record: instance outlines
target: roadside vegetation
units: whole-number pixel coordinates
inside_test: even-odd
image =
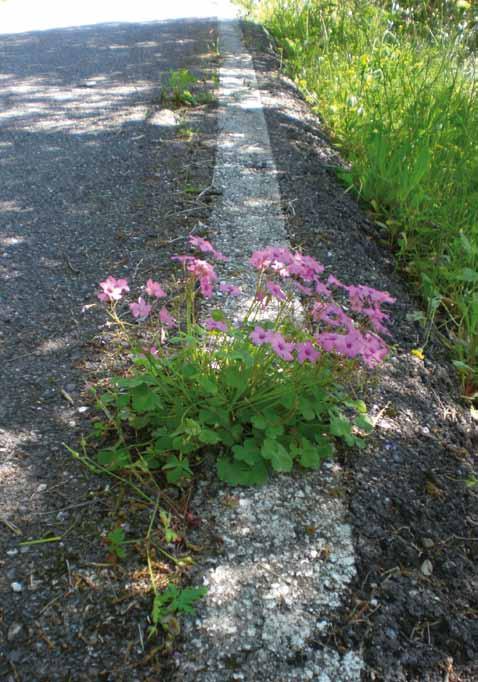
[[[399,260],[426,301],[423,323],[434,321],[452,351],[454,363],[461,376],[465,396],[473,400],[478,394],[478,83],[475,66],[478,37],[478,10],[463,0],[282,0],[242,1],[252,19],[262,22],[272,35],[286,71],[293,78],[323,122],[348,166],[337,171],[342,181],[368,203],[379,229],[384,227]]]
[[[169,650],[179,630],[177,615],[194,612],[194,603],[206,593],[204,587],[180,587],[195,550],[187,535],[199,522],[189,510],[191,486],[206,466],[214,468],[219,479],[230,485],[262,485],[273,472],[290,473],[294,468],[319,469],[323,460],[332,456],[337,442],[359,449],[373,428],[359,393],[368,372],[380,364],[389,352],[387,342],[389,313],[381,307],[396,302],[388,293],[367,286],[342,283],[313,258],[275,246],[253,253],[248,264],[257,277],[255,293],[240,321],[231,320],[229,299],[245,295],[237,285],[219,281],[215,262],[229,260],[206,239],[190,234],[189,247],[197,253],[174,256],[182,275],[167,287],[149,278],[136,300],[126,301],[130,290],[127,280],[109,276],[101,283],[98,298],[106,304],[122,355],[128,349],[121,373],[93,389],[97,411],[90,433],[71,454],[95,473],[109,475],[137,506],[149,510],[150,519],[145,539],[130,539],[121,525],[116,525],[105,539],[112,559],[122,560],[132,544],[146,564],[154,599],[149,634],[162,633]],[[198,308],[209,300],[207,318],[198,320]],[[297,315],[297,295],[303,299],[304,315]]]

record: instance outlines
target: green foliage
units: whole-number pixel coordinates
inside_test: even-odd
[[[171,617],[180,614],[193,614],[195,610],[193,605],[207,593],[207,587],[189,587],[180,589],[171,582],[165,590],[155,595],[153,603],[152,614],[153,625],[149,628],[150,635],[156,634],[158,626],[168,630],[171,623]]]
[[[171,72],[165,85],[165,93],[164,98],[172,102],[177,106],[182,105],[194,105],[196,102],[191,90],[198,80],[188,69],[183,68]]]
[[[211,102],[213,98],[209,92],[203,90],[199,92],[195,87],[198,82],[198,78],[187,69],[183,68],[170,72],[163,91],[162,96],[163,101],[167,102],[176,106],[195,106]]]
[[[110,550],[117,558],[122,559],[126,557],[126,552],[124,547],[125,541],[125,531],[120,527],[118,527],[108,533],[106,537],[107,542]]]
[[[350,162],[350,170],[340,172],[341,179],[371,205],[376,216],[387,228],[398,255],[418,283],[425,298],[432,303],[432,317],[439,306],[442,323],[466,374],[478,373],[478,89],[473,65],[475,57],[468,49],[476,44],[476,31],[471,30],[478,17],[477,8],[470,3],[453,1],[391,2],[384,0],[265,0],[259,4],[248,3],[248,8],[254,17],[263,21],[276,40],[288,69],[330,131],[337,146]]]
[[[290,472],[295,464],[305,468],[318,468],[325,457],[333,456],[335,438],[342,439],[348,445],[360,445],[357,427],[364,426],[343,415],[345,409],[361,418],[357,405],[348,403],[336,385],[336,377],[332,370],[333,360],[324,359],[315,365],[281,362],[270,348],[254,346],[249,337],[251,327],[231,330],[227,345],[205,344],[203,329],[196,327],[187,335],[177,335],[178,349],[172,354],[140,354],[135,357],[133,373],[128,377],[117,377],[112,380],[112,389],[99,399],[98,404],[114,414],[120,433],[130,432],[128,445],[120,437],[115,444],[98,450],[97,461],[111,471],[155,471],[164,475],[168,483],[180,485],[192,477],[192,467],[207,451],[216,454],[218,477],[232,485],[258,485],[264,483],[271,471]]]

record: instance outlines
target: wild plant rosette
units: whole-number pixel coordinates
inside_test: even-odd
[[[350,384],[351,370],[361,365],[373,369],[386,358],[389,315],[381,307],[395,301],[389,294],[363,285],[348,285],[324,271],[324,266],[309,256],[280,247],[270,247],[252,254],[249,264],[256,274],[256,287],[242,320],[230,320],[219,304],[201,321],[196,320],[197,298],[222,300],[243,294],[237,285],[219,281],[213,262],[228,260],[202,237],[189,236],[190,246],[201,255],[180,255],[172,257],[182,269],[181,291],[174,296],[174,311],[163,286],[150,278],[137,300],[125,305],[124,297],[129,291],[128,281],[110,276],[100,284],[99,298],[108,304],[111,317],[124,327],[129,314],[138,322],[147,321],[155,336],[152,344],[135,350],[128,374],[112,378],[111,388],[97,400],[105,417],[95,423],[95,434],[102,446],[96,456],[99,464],[110,471],[129,470],[163,476],[169,484],[180,484],[193,475],[193,470],[207,454],[214,453],[219,478],[229,484],[256,485],[264,483],[271,471],[290,472],[296,464],[306,469],[315,469],[334,452],[334,441],[339,438],[349,446],[363,446],[363,435],[371,430],[363,401],[350,399],[344,386]],[[298,313],[297,297],[302,299],[302,313]]]

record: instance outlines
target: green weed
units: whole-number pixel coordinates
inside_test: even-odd
[[[200,80],[187,69],[183,68],[170,72],[161,96],[162,101],[177,106],[196,106],[209,103],[214,99],[212,94],[205,90],[198,90],[196,86]]]

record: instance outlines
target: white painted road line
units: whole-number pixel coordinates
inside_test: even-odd
[[[356,570],[350,526],[344,522],[345,512],[342,502],[328,492],[338,473],[338,467],[329,464],[321,471],[295,476],[276,476],[260,489],[231,489],[224,485],[211,499],[206,488],[200,488],[193,502],[193,510],[222,542],[219,553],[208,556],[195,582],[201,580],[210,588],[195,617],[186,623],[185,646],[178,654],[176,681],[223,682],[227,680],[243,680],[247,682],[301,682],[306,679],[327,682],[358,682],[363,663],[359,653],[351,651],[344,656],[329,648],[316,646],[317,641],[329,626],[329,615],[341,605]],[[243,284],[243,274],[239,275],[252,251],[271,244],[288,245],[275,167],[251,56],[244,50],[238,21],[222,20],[219,25],[221,55],[219,129],[214,184],[222,193],[211,219],[215,245],[231,259],[227,267],[228,279]],[[235,497],[235,505],[226,504],[232,492]],[[251,296],[251,282],[246,286],[245,297]]]

